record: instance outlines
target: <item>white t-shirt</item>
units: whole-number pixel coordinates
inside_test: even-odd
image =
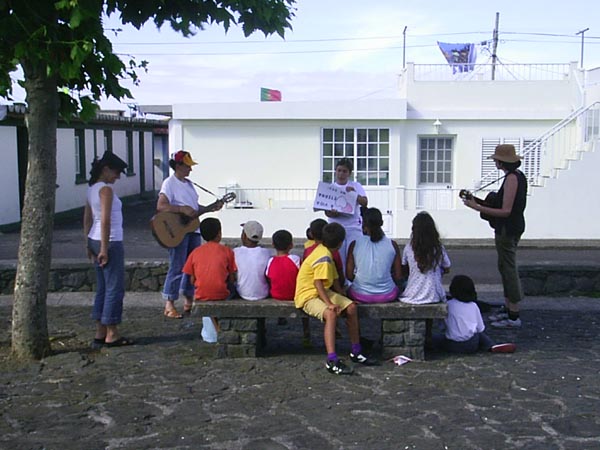
[[[404,249],[402,257],[402,265],[409,265],[409,276],[406,287],[399,300],[407,303],[418,304],[433,303],[440,302],[445,300],[445,291],[442,284],[442,270],[450,268],[451,263],[444,247],[442,245],[442,256],[440,264],[424,273],[422,273],[419,269],[411,246],[409,242]]]
[[[99,193],[102,188],[106,186],[112,191],[113,197],[110,218],[110,234],[109,241],[123,241],[123,227],[122,202],[114,192],[112,185],[102,182],[97,182],[87,188],[87,201],[91,208],[92,214],[92,225],[88,234],[89,239],[101,241],[101,210],[100,197]]]
[[[360,213],[360,206],[357,201],[353,215],[341,214],[337,217],[333,218],[329,218],[329,223],[335,222],[340,224],[346,229],[353,228],[358,229],[362,232],[362,219]],[[349,181],[344,186],[334,182],[333,185],[341,189],[346,189],[347,185],[353,187],[356,193],[361,196],[366,196],[365,191],[361,184],[355,181]]]
[[[459,342],[463,342],[473,337],[476,333],[480,333],[484,331],[485,327],[479,308],[475,302],[463,302],[455,299],[451,299],[447,301],[448,315],[445,320],[446,326],[446,330],[445,334],[447,339]]]
[[[162,184],[159,194],[164,194],[167,198],[170,204],[176,206],[189,206],[198,211],[198,195],[190,181],[181,181],[173,174],[165,179]]]
[[[236,288],[240,297],[246,300],[257,300],[266,298],[269,294],[269,287],[265,273],[268,261],[272,255],[271,251],[262,247],[248,247],[242,246],[234,249],[235,260],[238,269],[237,276]]]

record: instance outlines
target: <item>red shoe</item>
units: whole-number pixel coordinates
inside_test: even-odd
[[[504,343],[502,344],[498,344],[491,347],[490,351],[494,353],[511,353],[515,352],[517,346],[513,343]]]

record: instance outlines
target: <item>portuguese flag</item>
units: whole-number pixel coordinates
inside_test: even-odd
[[[263,101],[280,101],[282,100],[282,96],[280,91],[272,89],[265,88],[261,88],[260,93],[260,100]]]

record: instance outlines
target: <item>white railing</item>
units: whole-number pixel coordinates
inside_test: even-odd
[[[461,64],[452,66],[448,64],[413,64],[413,81],[491,81],[493,71],[495,81],[556,81],[568,79],[571,72],[571,64],[564,64]],[[404,72],[403,76],[409,72]]]
[[[383,214],[391,214],[399,210],[453,210],[461,205],[462,201],[459,197],[460,189],[450,188],[437,189],[433,188],[406,188],[402,186],[382,187],[373,188],[365,187],[370,206],[379,208]],[[312,211],[316,189],[308,188],[266,188],[220,187],[219,191],[223,195],[227,192],[236,192],[236,201],[225,205],[227,209],[292,210]],[[477,192],[478,197],[484,198],[489,189]]]
[[[553,177],[557,170],[564,169],[568,166],[568,160],[576,159],[579,151],[591,150],[600,137],[600,102],[596,102],[588,106],[577,109],[539,137],[532,141],[521,149],[521,155],[523,162],[521,169],[531,184],[541,184],[544,177]],[[478,186],[483,186],[495,180],[499,174],[495,171],[491,171],[479,181]]]

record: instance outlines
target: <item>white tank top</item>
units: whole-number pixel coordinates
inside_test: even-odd
[[[113,192],[113,198],[110,216],[110,241],[123,241],[123,229],[122,202],[114,192],[112,185],[102,182],[98,182],[88,188],[87,193],[87,201],[91,208],[92,212],[92,225],[87,237],[96,240],[101,240],[101,209],[99,191],[106,186]]]

